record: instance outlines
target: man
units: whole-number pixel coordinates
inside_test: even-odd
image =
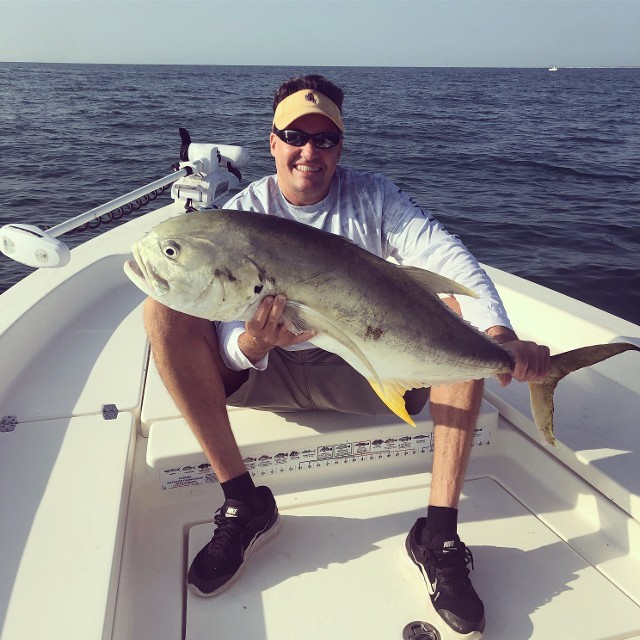
[[[252,321],[214,324],[175,312],[150,299],[145,303],[145,322],[160,375],[200,443],[220,481],[226,500],[213,519],[216,525],[213,537],[194,559],[187,578],[189,589],[202,596],[213,596],[229,586],[252,551],[267,540],[277,530],[278,510],[268,487],[255,487],[234,440],[226,409],[227,404],[275,410],[330,409],[363,414],[389,414],[388,410],[360,375],[335,356],[310,345],[311,333],[293,335],[279,322],[287,301],[283,295],[265,297]],[[307,76],[286,81],[276,92],[270,147],[277,173],[253,183],[230,201],[226,207],[287,217],[347,237],[375,254],[436,271],[471,288],[481,297],[477,300],[445,299],[452,308],[511,351],[516,361],[514,376],[521,381],[542,378],[550,369],[549,350],[517,339],[493,285],[464,246],[408,199],[398,188],[382,176],[352,171],[338,166],[343,143],[342,90],[321,76]],[[430,407],[435,426],[435,449],[427,517],[417,519],[406,540],[407,552],[424,577],[434,609],[458,634],[478,636],[484,628],[484,608],[468,577],[470,553],[457,534],[457,509],[483,391],[482,380],[439,386],[430,390]],[[414,415],[424,407],[429,394],[417,389],[404,395],[408,411]],[[508,384],[511,376],[502,376],[502,384]]]

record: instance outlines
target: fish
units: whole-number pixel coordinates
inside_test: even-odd
[[[144,293],[173,310],[212,321],[251,320],[264,296],[286,294],[287,303],[282,320],[291,333],[316,332],[310,340],[315,346],[337,354],[363,376],[389,409],[408,424],[415,425],[405,406],[403,395],[409,389],[481,379],[514,372],[514,358],[508,350],[456,314],[440,299],[440,294],[478,296],[471,289],[426,269],[392,263],[366,250],[346,238],[295,221],[258,213],[221,209],[190,213],[163,221],[132,245],[133,259],[124,264],[125,273]],[[548,444],[555,445],[553,396],[557,383],[571,372],[640,346],[619,342],[595,345],[552,356],[552,370],[542,381],[529,383],[533,418]]]

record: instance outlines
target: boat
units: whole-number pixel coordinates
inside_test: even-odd
[[[143,295],[122,272],[132,243],[158,223],[196,206],[215,207],[239,181],[246,155],[231,146],[191,144],[185,135],[179,171],[45,232],[28,225],[7,225],[0,230],[2,252],[27,263],[59,265],[39,269],[0,295],[0,567],[0,639],[5,640],[141,640],[250,638],[257,640],[349,638],[446,640],[458,638],[430,615],[425,590],[402,550],[407,531],[425,509],[433,446],[433,424],[427,410],[417,417],[415,430],[395,417],[367,417],[328,412],[272,413],[230,408],[232,426],[251,475],[274,490],[282,517],[282,532],[252,558],[238,583],[214,598],[200,598],[187,591],[184,580],[190,561],[211,535],[213,512],[223,502],[221,489],[201,450],[159,378],[142,324]],[[556,448],[547,445],[532,421],[526,386],[488,381],[460,507],[460,534],[474,554],[473,582],[488,610],[485,637],[492,640],[640,638],[640,384],[638,353],[626,353],[565,378],[556,392]],[[640,345],[639,326],[486,264],[521,338],[535,340],[558,352],[594,343],[625,341]],[[174,201],[108,231],[69,251],[60,239],[64,231],[170,183]]]
[[[547,69],[551,72],[559,71],[558,70],[557,66],[553,65],[553,66]]]

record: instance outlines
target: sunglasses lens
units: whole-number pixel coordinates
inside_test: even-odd
[[[335,132],[324,132],[312,136],[314,144],[317,148],[327,149],[336,146],[340,141],[341,137],[339,133]]]
[[[294,130],[286,130],[279,132],[283,135],[280,135],[281,139],[286,143],[290,145],[298,147],[303,146],[308,142],[310,136],[302,132]]]

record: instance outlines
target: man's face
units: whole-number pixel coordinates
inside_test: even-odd
[[[300,206],[315,204],[321,200],[328,194],[331,180],[339,160],[342,149],[342,141],[334,147],[327,149],[317,149],[311,139],[302,147],[296,147],[283,142],[275,133],[270,133],[271,153],[275,160],[278,183],[284,197],[293,205]],[[286,128],[293,129],[311,134],[330,131],[339,131],[335,124],[326,116],[314,114],[301,117]]]

